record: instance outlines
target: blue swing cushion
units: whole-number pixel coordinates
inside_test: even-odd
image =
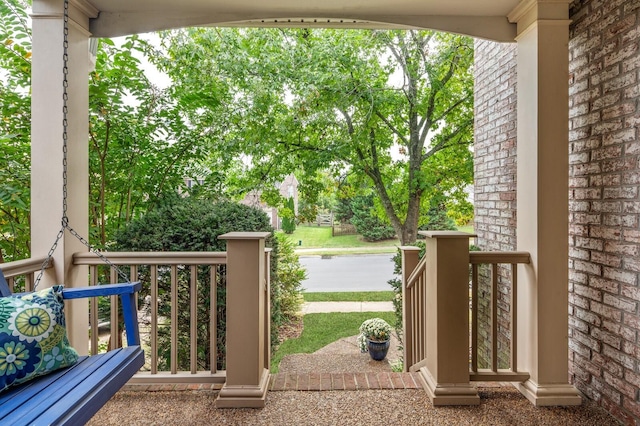
[[[0,297],[0,392],[10,387],[74,364],[78,361],[78,353],[70,345],[67,337],[64,312],[64,301],[62,295],[62,284],[36,292]]]

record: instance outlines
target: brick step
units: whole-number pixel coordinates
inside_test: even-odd
[[[381,372],[365,372],[361,373],[306,373],[302,374],[290,373],[271,374],[269,386],[269,391],[323,391],[340,390],[411,389],[423,389],[422,380],[417,373]]]

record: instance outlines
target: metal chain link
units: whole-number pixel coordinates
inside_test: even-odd
[[[118,275],[126,282],[130,282],[128,276],[99,251],[92,246],[89,242],[70,227],[67,213],[68,207],[68,163],[67,159],[68,155],[68,77],[69,70],[68,68],[69,28],[69,0],[64,0],[63,23],[63,91],[62,97],[63,103],[62,112],[63,118],[62,122],[63,126],[62,136],[63,140],[63,203],[62,210],[61,227],[52,246],[51,247],[38,275],[34,282],[34,292],[38,286],[46,268],[47,268],[60,241],[64,235],[64,231],[68,230],[71,235],[75,237],[92,252],[95,254],[106,264],[117,271]]]

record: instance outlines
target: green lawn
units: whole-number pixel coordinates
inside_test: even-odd
[[[300,252],[319,255],[325,254],[329,255],[351,253],[355,251],[358,253],[394,253],[400,245],[399,239],[391,239],[378,242],[367,242],[359,235],[351,235],[332,237],[331,227],[325,226],[322,227],[318,226],[302,225],[297,227],[293,234],[288,235],[289,238]],[[473,225],[467,225],[458,228],[459,231],[472,233],[474,232]]]
[[[316,226],[298,226],[293,234],[288,235],[289,239],[293,242],[296,248],[305,249],[331,249],[354,248],[360,248],[368,250],[384,250],[392,252],[400,245],[399,240],[393,239],[377,242],[367,242],[359,235],[349,235],[332,237],[332,228],[327,226],[322,227]]]
[[[458,226],[458,231],[470,233],[474,233],[474,227],[472,223],[471,225],[467,225],[459,227]]]
[[[363,321],[371,318],[380,317],[392,325],[395,321],[395,312],[380,312],[376,313],[366,312],[350,312],[348,313],[326,313],[308,314],[304,316],[304,330],[299,338],[287,340],[283,342],[272,357],[271,364],[271,373],[278,373],[280,362],[284,356],[297,353],[312,353],[329,344],[342,338],[359,334],[359,328]]]
[[[365,302],[369,301],[373,302],[384,301],[392,301],[394,297],[394,291],[371,291],[369,292],[315,292],[303,293],[303,295],[305,302],[322,302],[345,301]]]

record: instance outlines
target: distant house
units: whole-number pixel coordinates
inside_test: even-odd
[[[248,193],[240,203],[250,206],[262,209],[269,218],[272,226],[276,229],[280,229],[282,221],[278,214],[278,208],[270,206],[261,200],[262,191],[258,190],[253,190]],[[299,198],[298,193],[298,188],[299,182],[293,174],[289,174],[282,182],[275,184],[284,199],[293,198],[294,210],[295,214],[298,215],[298,202]]]

